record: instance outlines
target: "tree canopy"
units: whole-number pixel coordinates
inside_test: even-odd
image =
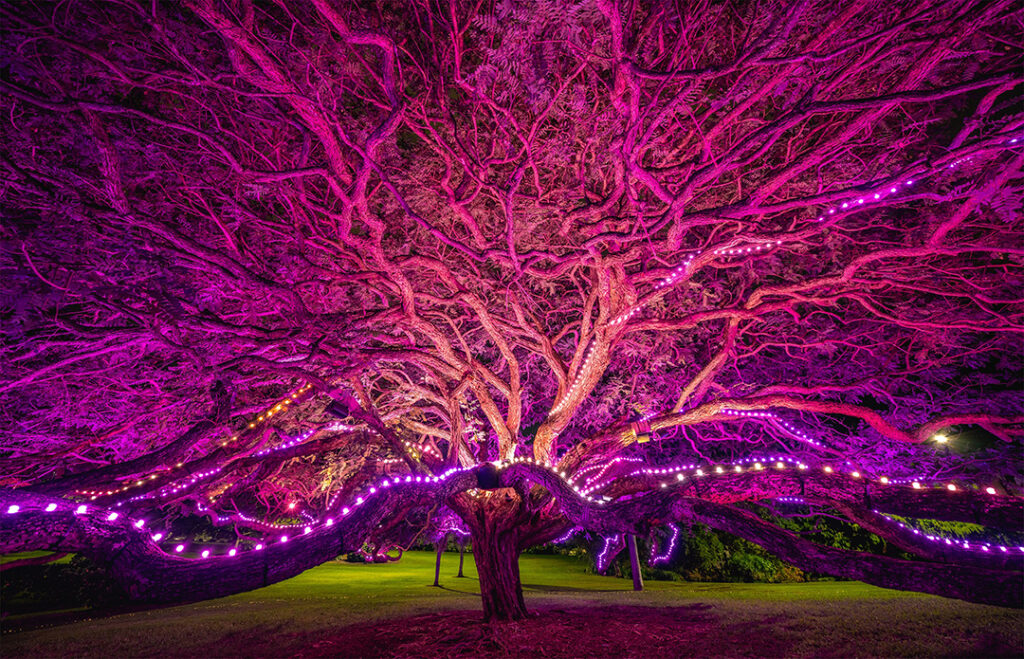
[[[381,2],[206,0],[127,2],[22,3],[1,7],[3,272],[0,389],[4,421],[0,549],[63,548],[106,556],[136,596],[209,597],[267,581],[361,546],[376,555],[448,527],[472,533],[480,560],[519,586],[507,556],[580,527],[614,536],[699,520],[758,543],[797,565],[889,585],[1019,606],[1022,549],[921,538],[885,514],[968,521],[1020,532],[1024,220],[1021,11],[1010,1],[668,2],[646,0]],[[860,524],[923,560],[890,562],[802,541],[735,504],[794,497]],[[231,553],[237,576],[199,583],[225,556],[182,558],[154,532],[184,513],[250,533]],[[271,575],[253,548],[257,541],[276,552]],[[285,546],[279,522],[310,536]]]

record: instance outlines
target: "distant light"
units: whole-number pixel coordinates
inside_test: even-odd
[[[307,526],[304,529],[304,534],[307,534],[311,532],[311,527]]]
[[[117,519],[119,513],[113,512],[107,517],[107,521],[113,521]]]
[[[208,558],[210,553],[210,551],[209,550],[205,550],[201,553],[201,557],[204,558]]]
[[[45,512],[52,512],[57,509],[57,504],[53,503],[51,503],[45,508]]]
[[[832,473],[833,471],[833,469],[829,466],[825,466],[823,470],[827,473]]]
[[[280,538],[280,542],[282,543],[286,543],[288,540],[288,536],[286,535],[282,535]]]
[[[155,542],[156,542],[162,539],[164,534],[160,533],[156,533],[150,538]]]
[[[255,546],[255,550],[258,551],[262,550],[263,549],[263,545],[262,544],[258,544]]]
[[[140,519],[135,522],[134,525],[137,528],[143,528],[141,527],[145,525],[145,520]]]
[[[921,487],[922,487],[920,483],[916,481],[915,480],[912,484],[913,489],[921,489]]]
[[[180,544],[175,547],[175,552],[177,552],[179,553],[183,551],[184,547],[184,545],[182,544]]]
[[[989,494],[992,495],[996,494],[996,492],[995,488],[991,487],[987,487],[985,491]]]
[[[84,505],[79,505],[76,509],[75,514],[85,514],[87,510],[87,506],[83,504]]]
[[[290,510],[295,508],[296,507],[296,503],[293,502],[288,505],[288,509]]]
[[[936,443],[944,444],[948,442],[948,437],[942,434],[935,434],[932,438]]]
[[[957,488],[955,484],[951,483],[947,484],[947,489],[950,491],[956,491]]]
[[[237,552],[236,549],[230,549],[228,553],[229,556],[235,556]]]
[[[10,505],[7,511],[8,514],[12,514],[16,513],[20,510],[20,506],[16,505]]]
[[[853,478],[858,478],[860,477],[860,473],[857,471],[854,471],[850,473]]]

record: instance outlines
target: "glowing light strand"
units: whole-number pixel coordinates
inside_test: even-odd
[[[651,566],[668,563],[675,550],[676,545],[680,532],[678,527],[674,524],[669,523],[668,527],[672,530],[672,534],[667,543],[665,551],[660,555],[655,555],[655,549],[653,546],[649,563]]]

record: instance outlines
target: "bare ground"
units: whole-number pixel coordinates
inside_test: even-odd
[[[569,608],[559,607],[537,607],[531,617],[525,621],[482,624],[479,611],[459,611],[425,615],[399,620],[350,626],[310,644],[300,657],[441,657],[450,658],[531,657],[564,658],[591,657],[723,657],[878,656],[850,646],[809,647],[800,643],[799,621],[783,615],[764,619],[754,624],[722,625],[707,603],[684,606],[672,607],[614,606]],[[983,634],[972,641],[970,650],[949,656],[1000,657],[1019,657],[1024,649],[1010,637]],[[902,656],[936,656],[933,651],[914,652],[913,642],[899,649]]]

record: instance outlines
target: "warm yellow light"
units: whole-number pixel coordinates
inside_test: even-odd
[[[991,487],[987,487],[985,491],[989,494],[992,495],[996,494],[996,492],[995,488]]]
[[[880,480],[882,484],[887,484],[890,482],[889,481],[888,477],[884,476],[882,476]]]
[[[921,489],[921,487],[922,487],[920,483],[915,481],[912,484],[913,489]]]
[[[956,491],[957,488],[955,484],[951,483],[947,484],[947,489],[950,491]]]
[[[823,468],[826,473],[832,473],[833,471],[833,470],[830,466],[827,466]]]
[[[938,443],[943,444],[947,443],[948,437],[942,434],[936,434],[931,438]]]

